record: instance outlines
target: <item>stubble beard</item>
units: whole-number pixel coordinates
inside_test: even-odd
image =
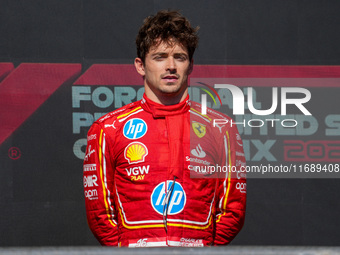
[[[167,82],[165,87],[162,87],[159,89],[162,94],[166,96],[169,96],[176,95],[180,94],[180,92],[185,90],[185,88],[189,87],[185,84],[187,84],[187,80],[183,81],[182,82],[180,85],[175,85],[177,84],[170,82],[168,84]]]

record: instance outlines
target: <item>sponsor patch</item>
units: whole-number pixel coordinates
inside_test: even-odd
[[[241,193],[246,193],[246,183],[240,182],[239,181],[236,185],[236,190],[237,188],[240,192]]]
[[[88,146],[88,151],[85,156],[84,159],[86,161],[88,161],[92,154],[95,153],[95,149],[91,150],[91,145]]]
[[[179,213],[183,211],[186,203],[186,195],[184,190],[180,183],[176,182],[173,187],[173,191],[169,192],[172,185],[173,181],[169,180],[169,181],[158,184],[154,189],[151,196],[151,203],[154,210],[159,214],[163,215],[163,211],[165,212],[167,204],[169,205],[167,209],[168,215],[174,215]],[[170,197],[167,196],[170,195]]]
[[[127,173],[128,176],[131,177],[131,180],[134,181],[144,180],[145,174],[146,176],[149,172],[149,169],[150,165],[146,165],[148,166],[139,166],[127,168],[125,169]]]
[[[131,139],[138,139],[142,137],[146,134],[147,130],[147,125],[145,121],[141,119],[137,118],[133,118],[135,119],[131,119],[125,123],[123,130],[123,133],[126,138]]]
[[[93,189],[91,190],[86,190],[84,193],[85,197],[89,200],[94,200],[98,199],[98,194],[97,189]]]
[[[200,138],[204,137],[206,133],[206,126],[202,124],[197,122],[193,122],[192,124],[192,128],[193,128],[195,134]]]
[[[83,170],[84,172],[91,171],[96,171],[96,164],[86,164],[83,166]]]
[[[195,156],[196,157],[200,158],[204,158],[206,155],[205,151],[202,148],[200,144],[198,144],[195,149],[193,149],[191,150],[191,154]]]
[[[88,135],[87,140],[88,142],[94,139],[96,139],[96,134],[93,134],[89,136]]]
[[[124,151],[124,155],[125,159],[127,159],[130,164],[141,163],[139,162],[144,162],[145,158],[148,154],[148,150],[146,146],[142,143],[138,142],[132,142],[126,147]]]
[[[91,175],[87,176],[84,176],[84,181],[83,179],[84,186],[85,188],[89,187],[93,187],[98,186],[97,181],[97,176],[95,175]]]

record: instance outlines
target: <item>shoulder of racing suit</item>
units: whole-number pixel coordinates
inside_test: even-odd
[[[141,110],[141,105],[140,107],[141,100],[135,102],[133,102],[115,110],[104,115],[94,122],[95,123],[100,125],[106,127],[110,126],[116,128],[120,124],[115,122],[118,119],[122,120],[123,119],[131,113]]]
[[[207,107],[207,111],[206,114],[202,114],[201,111],[201,104],[192,101],[191,103],[191,107],[190,111],[191,115],[191,120],[194,121],[198,119],[199,118],[210,124],[212,126],[221,128],[222,126],[228,129],[227,126],[232,127],[236,127],[236,125],[225,125],[225,124],[234,122],[232,118],[225,114]]]

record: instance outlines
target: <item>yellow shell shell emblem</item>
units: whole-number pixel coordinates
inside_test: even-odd
[[[193,130],[196,135],[200,138],[204,137],[204,136],[206,133],[206,126],[202,124],[197,122],[193,122],[192,125]]]
[[[148,150],[146,146],[142,143],[138,142],[132,142],[125,148],[124,155],[130,164],[142,162],[144,162],[145,158],[148,154]]]

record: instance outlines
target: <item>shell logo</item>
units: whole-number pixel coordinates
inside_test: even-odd
[[[125,159],[127,159],[130,164],[141,163],[139,162],[144,162],[145,158],[148,154],[148,150],[146,146],[142,143],[138,142],[132,142],[125,148],[124,155]]]

